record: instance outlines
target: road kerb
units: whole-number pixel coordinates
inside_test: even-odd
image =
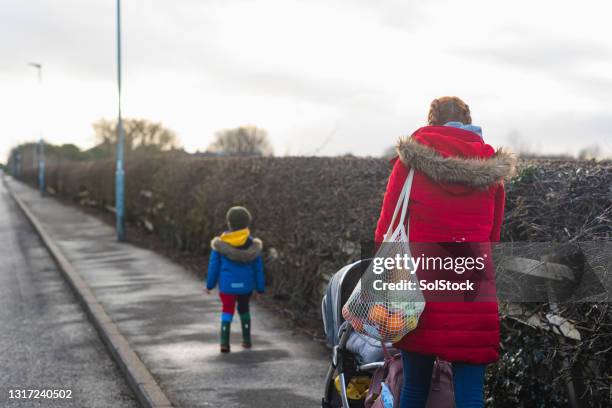
[[[23,202],[10,188],[5,181],[8,192],[36,231],[58,266],[64,277],[83,306],[90,320],[98,332],[104,343],[126,377],[129,385],[144,408],[165,408],[172,407],[171,403],[159,386],[150,372],[135,352],[131,349],[127,340],[121,333],[116,325],[99,302],[85,281],[53,240],[40,221]]]

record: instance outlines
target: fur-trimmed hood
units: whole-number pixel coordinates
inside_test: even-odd
[[[250,246],[246,248],[242,248],[235,247],[223,241],[219,237],[215,237],[211,242],[211,248],[230,259],[231,260],[239,262],[250,262],[256,259],[262,252],[263,248],[263,244],[261,240],[257,238],[253,238]]]
[[[412,137],[400,139],[396,149],[400,159],[404,164],[424,173],[435,182],[456,183],[478,188],[485,188],[510,178],[515,174],[516,160],[513,155],[502,149],[497,150],[492,156],[484,158],[477,157],[467,158],[453,156],[445,157],[433,148],[420,143]]]

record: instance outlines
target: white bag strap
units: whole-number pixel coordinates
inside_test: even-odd
[[[400,227],[403,227],[408,206],[411,189],[412,184],[414,175],[414,170],[415,169],[411,168],[397,202],[392,218],[387,231],[385,235],[385,241],[390,237],[395,237],[399,231]],[[400,222],[399,220],[398,226],[395,231],[392,230],[398,213],[400,209],[401,206]],[[393,238],[388,240],[393,241]]]
[[[403,205],[399,224],[403,226],[405,218],[407,211],[411,190],[412,183],[413,181],[414,171],[415,170],[411,169],[407,177],[406,183],[406,193],[405,193]]]
[[[403,200],[406,194],[406,191],[408,187],[408,175],[407,177],[404,184],[404,185],[400,194],[397,200],[393,215],[391,221],[385,234],[385,237],[389,236],[392,231],[395,220],[399,211],[402,206]]]

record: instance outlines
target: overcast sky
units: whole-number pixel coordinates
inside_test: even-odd
[[[495,146],[510,145],[543,151],[576,153],[581,147],[599,145],[604,153],[612,156],[612,7],[608,1],[596,1],[386,0],[123,0],[124,85],[124,116],[158,120],[175,131],[187,151],[205,150],[216,130],[250,123],[267,129],[277,154],[336,154],[379,155],[399,137],[424,125],[430,101],[439,95],[459,95],[471,106],[473,121],[483,127],[486,140]],[[0,0],[0,110],[3,124],[0,139],[0,161],[4,161],[11,145],[37,138],[41,127],[46,140],[56,143],[75,143],[84,148],[93,146],[92,121],[116,116],[115,0]],[[37,85],[35,70],[27,65],[30,60],[44,63],[42,93]],[[42,115],[36,101],[42,99]]]

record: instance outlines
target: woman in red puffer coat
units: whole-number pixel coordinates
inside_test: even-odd
[[[515,165],[513,157],[501,150],[496,151],[483,141],[480,128],[472,125],[469,107],[458,97],[444,97],[432,101],[429,114],[429,125],[414,132],[411,137],[400,141],[397,150],[398,154],[387,187],[375,237],[377,243],[382,242],[404,183],[411,167],[415,170],[409,204],[409,234],[411,243],[447,243],[452,242],[485,243],[499,241],[505,198],[503,180],[513,174]],[[402,350],[404,366],[404,386],[400,400],[401,408],[425,407],[433,363],[436,356],[453,363],[456,408],[483,406],[483,384],[486,365],[498,360],[499,330],[498,306],[496,301],[458,302],[437,302],[428,301],[415,329],[394,345]]]

